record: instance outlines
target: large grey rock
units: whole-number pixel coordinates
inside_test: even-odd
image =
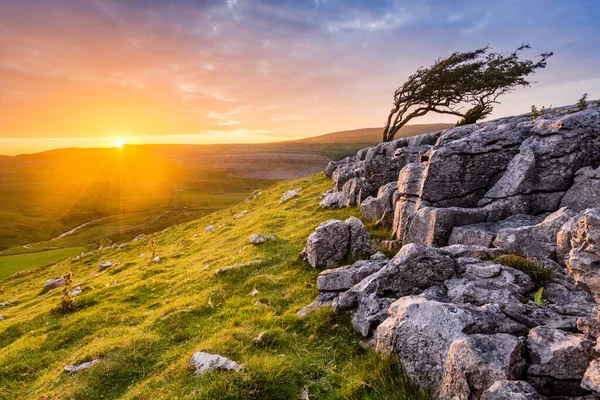
[[[330,220],[323,223],[308,237],[306,245],[300,257],[314,268],[321,267],[332,267],[340,263],[349,251],[349,246],[350,234],[347,226],[344,221],[334,220]]]
[[[376,221],[380,224],[387,227],[391,227],[393,222],[394,209],[393,208],[393,197],[397,190],[397,186],[395,182],[392,182],[380,187],[376,197],[369,197],[360,203],[360,208],[361,214],[366,221]]]
[[[521,214],[517,214],[499,222],[486,222],[470,225],[454,227],[448,241],[449,245],[457,244],[470,245],[475,245],[485,247],[491,247],[494,240],[499,231],[503,229],[516,228],[524,226],[528,226],[535,225],[542,222],[543,218],[537,216],[533,216]]]
[[[545,396],[540,395],[528,382],[524,381],[498,380],[488,389],[481,395],[481,400],[548,400]]]
[[[375,253],[370,236],[361,220],[355,217],[350,217],[344,222],[347,226],[349,234],[349,248],[348,250],[351,255],[357,257],[368,257]]]
[[[597,394],[600,394],[600,359],[596,359],[590,363],[585,373],[581,383],[581,387],[587,390],[593,391]]]
[[[243,368],[240,364],[227,358],[214,354],[203,352],[195,352],[190,361],[190,365],[196,370],[193,372],[197,375],[201,375],[216,370],[239,370]]]
[[[340,193],[339,202],[340,206],[345,207],[356,206],[354,205],[360,204],[359,197],[362,191],[365,186],[370,184],[366,178],[361,177],[359,178],[352,178],[345,183]]]
[[[339,310],[353,308],[361,294],[369,294],[373,293],[383,297],[401,297],[412,293],[416,290],[423,290],[431,286],[437,285],[454,275],[455,260],[434,248],[412,244],[403,247],[395,257],[391,259],[387,265],[376,273],[371,275],[341,295],[338,304]]]
[[[585,210],[573,219],[573,223],[567,224],[563,227],[562,235],[571,239],[568,242],[570,249],[565,260],[569,273],[574,279],[577,285],[581,286],[590,290],[595,297],[597,301],[600,300],[600,208]]]
[[[369,336],[372,331],[388,317],[388,309],[395,299],[379,296],[374,293],[368,293],[361,296],[361,297],[357,307],[353,310],[351,322],[355,330],[365,337]]]
[[[533,329],[529,332],[527,343],[531,363],[528,368],[528,381],[541,393],[547,395],[567,395],[574,396],[586,393],[580,387],[580,382],[594,356],[594,342],[585,338],[584,335],[576,334],[541,326]]]
[[[396,354],[409,375],[422,385],[438,387],[442,382],[451,345],[457,340],[467,339],[469,334],[489,334],[522,332],[523,327],[507,318],[495,307],[476,307],[469,305],[445,303],[427,299],[420,296],[406,296],[393,303],[389,308],[390,316],[378,326],[376,333],[377,351]]]
[[[592,165],[598,165],[600,154],[600,113],[598,109],[592,108],[584,111],[566,115],[549,115],[547,119],[537,119],[529,130],[531,135],[524,139],[519,146],[519,153],[511,162],[503,176],[485,195],[486,199],[490,201],[500,200],[521,195],[529,196],[536,193],[564,193],[570,187],[576,172],[581,168]],[[526,213],[535,213],[547,211],[551,211],[556,208],[526,210]],[[545,205],[555,207],[555,203],[549,203]],[[543,208],[544,204],[537,204]]]
[[[440,247],[447,245],[454,227],[467,225],[485,221],[486,217],[486,213],[483,209],[454,207],[448,208],[435,208],[425,207],[418,210],[414,215],[410,223],[407,236],[404,239],[404,244],[411,243],[415,243],[429,246]]]
[[[44,291],[48,291],[58,287],[64,286],[64,279],[62,276],[58,276],[48,280],[44,283],[43,290]]]
[[[369,276],[377,272],[387,264],[388,260],[365,260],[359,261],[351,265],[345,266],[338,268],[326,270],[320,273],[317,282],[318,289],[322,292],[326,291],[331,292],[339,292],[347,290]]]
[[[575,175],[575,182],[566,193],[561,202],[561,207],[567,207],[576,211],[581,211],[588,208],[595,208],[600,207],[600,166],[595,170],[591,167],[588,166],[577,171]]]
[[[523,343],[514,336],[506,334],[480,335],[475,334],[463,339],[456,339],[450,346],[439,398],[443,400],[464,399],[478,399],[495,381],[509,379],[518,379],[523,375],[526,365],[523,355]]]
[[[502,248],[509,252],[524,256],[544,258],[556,258],[557,236],[562,227],[575,213],[565,208],[561,208],[548,216],[540,224],[515,228],[509,228],[501,229],[493,243],[495,247]]]

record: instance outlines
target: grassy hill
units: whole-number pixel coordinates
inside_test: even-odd
[[[70,259],[0,281],[0,302],[9,301],[14,305],[0,308],[3,319],[0,323],[0,399],[397,399],[425,399],[394,362],[359,346],[360,336],[350,327],[348,315],[334,315],[329,308],[321,309],[305,318],[295,316],[298,309],[310,303],[317,294],[316,279],[319,272],[300,262],[297,258],[308,236],[321,222],[333,218],[342,219],[357,213],[357,209],[323,210],[318,207],[319,196],[332,185],[321,173],[304,179],[282,182],[260,192],[252,200],[194,221],[174,226],[152,236],[158,244],[159,262],[151,262],[147,240],[140,240],[121,249],[96,251],[80,260]],[[223,355],[244,365],[244,371],[195,377],[187,366],[194,351],[205,351]],[[61,295],[60,288],[42,294],[41,289],[46,279],[73,271],[75,284],[85,290],[76,298],[77,310],[64,316],[56,311]],[[63,372],[64,366],[94,359],[102,358],[100,363],[78,374]],[[255,233],[275,233],[279,239],[259,246],[250,245],[249,236]],[[298,186],[305,188],[297,198],[281,205],[279,201],[282,193]],[[215,273],[220,268],[256,260],[254,264]],[[99,263],[108,260],[121,264],[100,272]],[[204,231],[208,223],[220,228],[213,232]],[[233,215],[248,209],[246,216],[234,220]]]

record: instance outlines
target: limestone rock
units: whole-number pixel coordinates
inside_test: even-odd
[[[370,236],[361,220],[355,217],[351,217],[345,221],[348,228],[349,234],[349,253],[353,256],[360,257],[370,256],[376,252],[373,248]]]
[[[527,381],[498,380],[488,389],[481,395],[481,400],[548,400],[545,396],[540,395]]]
[[[320,207],[323,208],[329,209],[336,208],[340,208],[344,206],[341,203],[341,193],[339,192],[329,192],[331,193],[326,193],[320,203]]]
[[[561,202],[561,207],[567,207],[578,212],[588,208],[596,208],[600,207],[600,166],[595,170],[589,166],[576,171],[574,184],[567,191]]]
[[[264,235],[262,234],[254,234],[250,236],[250,243],[255,245],[259,245],[268,241],[273,241],[277,239],[277,236],[273,234]]]
[[[202,352],[195,352],[190,361],[191,366],[195,369],[195,375],[201,375],[217,369],[220,370],[239,370],[243,368],[240,364],[219,355]]]
[[[115,263],[114,263],[109,260],[110,261],[106,261],[99,264],[100,268],[100,270],[102,270],[106,269],[115,265]]]
[[[420,296],[408,296],[399,299],[390,306],[390,316],[376,329],[377,351],[396,354],[409,375],[423,385],[438,387],[442,382],[450,347],[456,340],[467,339],[468,334],[483,334],[512,333],[521,330],[521,326],[508,319],[497,308],[477,307],[466,305],[444,303],[424,298]]]
[[[102,360],[98,359],[93,359],[91,361],[76,365],[68,365],[64,367],[65,372],[76,373],[80,372],[83,370],[91,368],[94,365],[100,362]]]
[[[576,217],[570,229],[566,226],[570,230],[562,235],[570,236],[570,250],[566,259],[566,262],[569,273],[574,279],[577,285],[582,286],[589,289],[595,297],[597,301],[600,299],[600,208],[585,210]]]
[[[308,238],[306,245],[300,256],[314,268],[321,267],[332,267],[341,262],[349,251],[349,246],[350,234],[345,221],[331,220],[321,224]]]
[[[287,191],[282,195],[279,204],[282,204],[299,195],[300,193],[303,189],[302,187]]]
[[[209,233],[215,231],[216,229],[212,224],[205,227],[205,232]]]
[[[58,287],[64,286],[64,278],[61,276],[57,276],[57,277],[50,279],[45,282],[43,287],[43,291],[48,291]]]
[[[527,340],[527,344],[531,363],[528,368],[528,381],[541,393],[547,395],[567,395],[574,396],[586,393],[580,389],[579,384],[594,355],[594,343],[581,335],[541,326],[530,330]]]
[[[499,222],[485,222],[471,225],[459,226],[454,226],[448,242],[449,245],[457,244],[470,245],[475,245],[490,248],[496,236],[501,229],[518,228],[518,227],[535,225],[542,222],[543,218],[521,214],[517,214]]]
[[[317,282],[317,286],[320,291],[339,292],[347,290],[361,281],[365,278],[377,272],[385,266],[388,260],[369,260],[359,261],[351,265],[345,266],[338,268],[326,270],[320,273]]]
[[[595,359],[597,360],[592,361],[586,370],[583,379],[581,383],[581,387],[585,389],[590,390],[596,393],[600,393],[600,359]]]
[[[439,398],[443,400],[480,398],[484,392],[493,385],[495,381],[509,379],[517,379],[522,376],[526,364],[523,358],[523,347],[522,342],[512,335],[504,334],[482,335],[475,334],[463,339],[457,339],[451,345],[448,351],[448,356]]]
[[[556,248],[557,236],[562,227],[569,219],[575,215],[572,211],[563,208],[547,216],[542,223],[535,225],[516,228],[506,228],[500,230],[494,242],[494,246],[505,249],[506,251],[524,256],[544,258],[556,258]]]

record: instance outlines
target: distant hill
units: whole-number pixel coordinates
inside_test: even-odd
[[[293,141],[291,142],[300,143],[377,143],[381,141],[383,128],[379,127],[375,128],[364,128],[344,131],[340,131]],[[442,130],[454,127],[454,124],[440,123],[435,124],[426,124],[406,125],[397,133],[396,138],[408,137],[424,133]]]

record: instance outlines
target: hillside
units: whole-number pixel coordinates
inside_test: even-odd
[[[334,132],[326,134],[293,141],[297,143],[354,143],[373,144],[381,142],[383,128],[363,128],[353,130]],[[424,124],[406,125],[400,130],[396,136],[397,139],[416,135],[429,132],[433,132],[451,128],[455,124],[436,123],[438,124]]]
[[[321,310],[304,318],[296,316],[296,312],[316,295],[315,281],[318,271],[297,260],[309,233],[322,221],[331,218],[345,218],[357,212],[350,209],[333,211],[319,210],[318,205],[321,194],[331,184],[321,173],[305,179],[283,182],[263,191],[248,202],[189,223],[175,226],[152,236],[158,244],[159,262],[151,262],[147,239],[140,240],[123,248],[96,251],[80,260],[70,259],[51,266],[42,267],[1,282],[0,301],[12,303],[0,309],[4,319],[0,323],[0,399],[72,398],[77,399],[270,399],[319,398],[387,399],[390,392],[398,399],[416,399],[415,389],[404,379],[396,364],[360,347],[360,336],[352,332],[347,316],[336,316],[329,310]],[[244,371],[195,377],[187,366],[194,351],[205,351],[224,355],[244,365]],[[41,289],[46,280],[70,271],[74,273],[74,283],[84,291],[75,298],[78,310],[63,316],[52,310],[59,304],[61,288],[42,294]],[[63,367],[97,358],[102,361],[90,369],[74,375],[64,372]],[[250,245],[249,236],[255,233],[276,233],[278,240],[258,246]],[[295,199],[280,205],[279,200],[283,192],[298,186],[306,188]],[[257,263],[214,274],[217,269],[258,259]],[[98,264],[108,260],[120,264],[101,271]],[[231,216],[247,209],[247,215],[236,219]],[[213,232],[204,231],[209,223],[218,228]]]
[[[344,137],[342,143],[328,143],[329,139],[316,143],[291,142],[251,145],[160,145],[126,146],[122,149],[59,149],[36,154],[0,158],[0,219],[2,226],[0,233],[0,279],[7,276],[18,268],[30,268],[56,261],[58,256],[73,256],[88,250],[129,240],[142,233],[156,232],[174,224],[187,222],[241,202],[257,189],[268,187],[278,181],[306,176],[323,170],[329,161],[342,159],[363,147],[370,137],[353,134]],[[412,134],[438,125],[424,125],[415,131],[407,130]]]

